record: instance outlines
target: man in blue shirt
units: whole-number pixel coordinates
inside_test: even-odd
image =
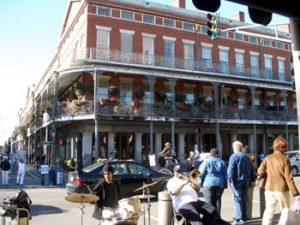
[[[254,169],[252,164],[248,156],[242,152],[243,144],[239,141],[235,141],[232,145],[234,153],[230,156],[229,162],[227,174],[228,174],[228,186],[232,189],[234,200],[235,214],[236,214],[235,218],[235,222],[232,224],[243,224],[247,219],[247,191],[249,186],[251,182],[254,182],[256,177]]]

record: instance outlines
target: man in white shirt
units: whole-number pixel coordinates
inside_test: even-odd
[[[197,193],[201,190],[199,184],[193,182],[185,176],[180,166],[176,165],[174,168],[174,177],[169,180],[167,184],[167,188],[172,198],[172,204],[174,209],[178,212],[192,225],[229,225],[229,223],[219,218],[216,208],[209,203],[200,200]]]

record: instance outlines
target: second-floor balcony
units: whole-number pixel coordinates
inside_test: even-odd
[[[229,76],[231,75],[256,79],[260,79],[276,81],[285,81],[290,82],[292,77],[288,74],[284,74],[282,71],[278,73],[269,69],[261,69],[254,67],[250,68],[244,67],[241,68],[241,65],[237,65],[235,66],[227,64],[223,62],[217,63],[196,61],[192,58],[188,58],[184,59],[172,57],[167,57],[159,55],[137,53],[131,52],[123,52],[114,50],[93,48],[85,48],[73,55],[73,58],[70,60],[70,64],[62,65],[66,68],[71,64],[79,61],[96,62],[117,63],[121,64],[132,65],[140,65],[146,67],[156,67],[173,69],[177,69],[189,71],[197,71],[204,72],[217,73],[225,76]]]

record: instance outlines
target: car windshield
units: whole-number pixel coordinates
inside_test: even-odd
[[[102,167],[100,166],[104,166],[104,163],[102,162],[98,162],[93,164],[92,164],[82,169],[84,170],[81,171],[88,173],[96,169],[97,168]]]

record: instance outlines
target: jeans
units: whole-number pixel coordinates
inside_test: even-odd
[[[241,181],[233,185],[232,189],[234,200],[235,213],[236,217],[235,219],[238,221],[241,220],[247,220],[247,204],[248,200],[247,195],[249,185],[249,181]]]
[[[209,225],[218,217],[216,211],[215,207],[204,201],[199,200],[185,204],[178,210],[183,217],[192,225]]]
[[[217,211],[220,217],[221,215],[221,199],[224,189],[223,187],[217,186],[205,186],[202,188],[204,197],[206,201],[210,203],[215,207],[216,207]]]

